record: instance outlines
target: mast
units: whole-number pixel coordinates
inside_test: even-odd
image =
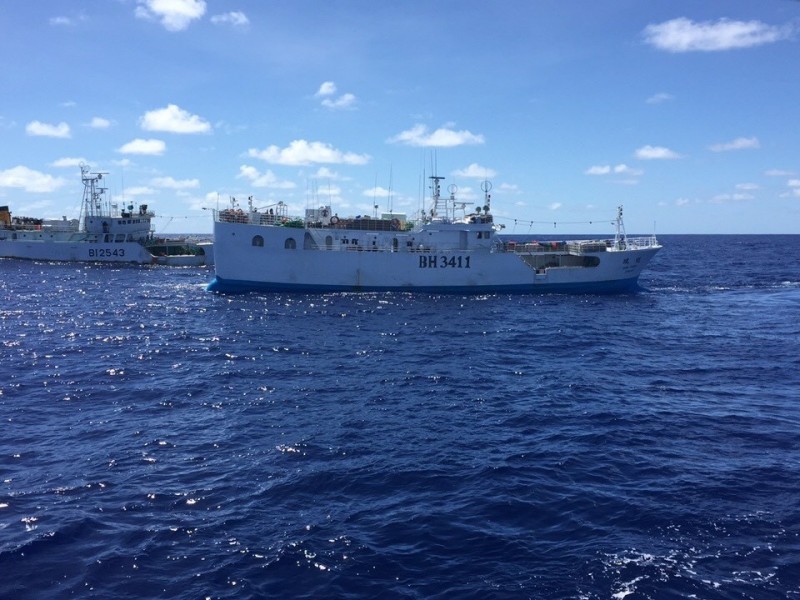
[[[91,173],[88,165],[81,163],[82,182],[84,186],[83,198],[81,210],[84,211],[84,217],[103,216],[103,196],[108,188],[98,185],[105,173],[99,172],[95,173]]]
[[[618,208],[617,216],[615,221],[616,229],[614,244],[615,249],[625,249],[627,246],[627,238],[624,226],[623,217],[623,207],[621,204]]]
[[[484,204],[483,209],[486,214],[489,214],[490,210],[491,198],[490,192],[492,188],[491,182],[487,178],[481,183],[481,188],[484,193]]]
[[[432,180],[432,205],[430,213],[430,218],[436,218],[438,215],[439,206],[441,202],[440,181],[443,181],[446,177],[433,175],[428,178]]]

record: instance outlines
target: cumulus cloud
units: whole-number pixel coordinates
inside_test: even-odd
[[[724,193],[713,197],[711,200],[711,203],[718,204],[724,204],[733,202],[737,202],[753,200],[754,198],[751,194],[743,193],[736,193],[732,194]]]
[[[584,174],[591,175],[605,175],[612,174],[635,176],[639,176],[643,174],[643,171],[629,167],[628,165],[623,164],[619,164],[613,167],[610,165],[601,165],[593,166],[586,170]]]
[[[327,108],[335,110],[353,108],[356,102],[356,96],[351,93],[342,94],[338,98],[334,98],[337,92],[336,84],[332,81],[326,81],[321,84],[318,90],[315,94],[315,97],[322,98],[321,105]]]
[[[45,193],[54,191],[65,185],[65,180],[59,177],[55,177],[20,165],[9,169],[0,171],[0,188],[12,188],[21,189],[26,192],[41,193]]]
[[[636,150],[635,154],[636,158],[644,160],[667,159],[673,159],[682,158],[679,154],[665,147],[646,145]]]
[[[326,98],[322,100],[321,104],[327,108],[333,109],[335,110],[353,108],[356,102],[356,96],[350,93],[346,93],[335,99],[330,98]]]
[[[117,152],[125,154],[154,155],[162,155],[166,149],[166,145],[163,141],[155,139],[145,139],[137,138],[125,144],[118,149]]]
[[[243,12],[239,11],[234,11],[223,14],[212,16],[210,20],[213,24],[218,25],[228,24],[237,27],[243,27],[249,25],[249,20]]]
[[[392,193],[392,191],[381,186],[377,186],[369,189],[366,189],[361,193],[365,196],[377,198],[388,198]]]
[[[26,125],[26,133],[31,136],[39,136],[61,138],[70,138],[70,128],[68,124],[64,122],[62,122],[56,125],[45,123],[38,121],[32,121]]]
[[[662,93],[657,93],[653,95],[646,99],[646,103],[651,104],[658,104],[672,100],[674,98],[671,94],[660,92]]]
[[[180,190],[200,187],[199,186],[199,180],[195,179],[177,180],[171,177],[159,177],[151,180],[151,184],[156,187]]]
[[[320,87],[314,96],[321,97],[329,96],[335,94],[337,89],[335,83],[331,81],[326,81],[321,84]]]
[[[52,163],[52,166],[58,168],[77,167],[88,162],[85,158],[79,157],[66,157],[64,158],[58,159]]]
[[[138,18],[158,20],[168,31],[181,31],[185,29],[195,20],[202,18],[206,10],[206,2],[202,0],[139,0],[135,13]]]
[[[315,141],[311,142],[304,140],[294,140],[285,148],[280,148],[274,144],[263,150],[249,149],[248,156],[260,159],[272,164],[292,166],[299,166],[315,164],[338,164],[361,165],[366,164],[370,159],[369,155],[344,152],[333,147],[329,144]]]
[[[457,170],[452,173],[455,176],[479,179],[487,179],[496,177],[497,173],[492,169],[478,165],[477,163],[472,163],[463,169]]]
[[[775,42],[791,37],[791,28],[771,26],[759,21],[734,21],[724,18],[717,21],[695,22],[689,19],[682,17],[661,23],[648,25],[643,32],[643,37],[647,43],[661,50],[676,53],[696,51],[720,51],[757,46]]]
[[[790,177],[794,175],[794,172],[785,170],[777,169],[770,169],[765,172],[765,176],[778,177]]]
[[[250,181],[250,184],[255,187],[262,187],[276,189],[292,189],[296,187],[295,183],[285,180],[280,180],[271,170],[267,170],[265,173],[261,173],[254,167],[247,165],[242,165],[236,178],[244,178]]]
[[[140,186],[136,187],[130,187],[125,189],[125,196],[128,197],[129,196],[134,197],[139,196],[152,195],[156,193],[155,189],[145,186]]]
[[[790,189],[790,193],[796,197],[800,198],[800,179],[792,179],[787,182],[787,184]]]
[[[73,26],[88,19],[85,15],[79,15],[75,17],[61,16],[53,17],[49,19],[49,24],[53,26],[64,26],[68,27]]]
[[[111,125],[111,121],[107,119],[100,117],[94,117],[89,124],[89,127],[97,129],[108,129]]]
[[[349,178],[343,177],[338,173],[326,167],[320,167],[314,175],[314,177],[319,178],[324,178],[334,180],[345,180]]]
[[[211,125],[198,116],[194,115],[174,104],[169,104],[167,107],[146,112],[144,116],[140,118],[140,125],[144,130],[177,133],[184,134],[205,133],[211,130]]]
[[[740,137],[730,142],[714,144],[708,148],[714,152],[720,152],[744,149],[756,149],[760,147],[759,141],[756,137],[748,138]]]
[[[483,135],[476,135],[467,130],[456,131],[446,126],[440,128],[430,133],[424,124],[417,124],[410,129],[388,139],[387,143],[400,143],[417,147],[452,147],[464,145],[473,145],[482,144],[485,142]]]

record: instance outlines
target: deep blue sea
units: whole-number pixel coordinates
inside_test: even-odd
[[[621,296],[364,294],[219,296],[204,290],[213,273],[201,268],[121,267],[0,260],[0,599],[94,598],[593,599],[800,599],[800,236],[664,236],[664,247],[640,279],[643,291]]]

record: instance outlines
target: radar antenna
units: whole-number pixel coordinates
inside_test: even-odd
[[[484,198],[485,204],[483,207],[485,213],[489,213],[490,209],[491,197],[490,192],[492,188],[491,182],[486,178],[481,184],[481,189],[484,193]]]

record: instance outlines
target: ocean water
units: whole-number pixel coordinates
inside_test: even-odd
[[[0,260],[0,598],[496,598],[657,599],[663,598],[800,599],[800,236],[661,236],[665,246],[641,277],[642,291],[622,296],[341,294],[219,296],[204,291],[212,273],[200,268],[123,267]]]

